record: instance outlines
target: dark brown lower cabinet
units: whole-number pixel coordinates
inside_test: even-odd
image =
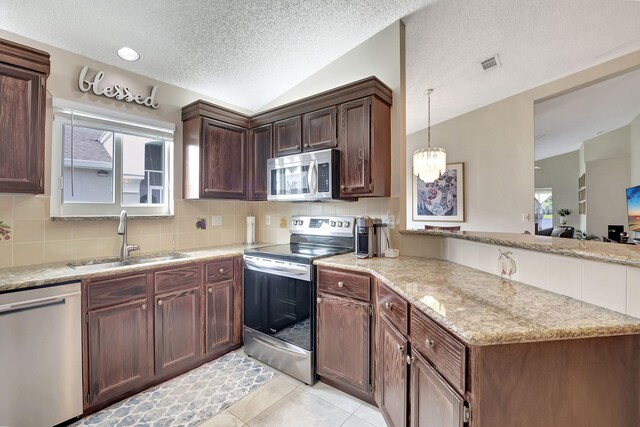
[[[234,316],[234,288],[232,280],[222,282],[213,284],[206,286],[206,313],[205,311],[206,354],[214,353],[232,344],[233,342]]]
[[[445,382],[434,368],[417,352],[412,350],[411,355],[412,359],[410,372],[411,420],[411,427],[460,427],[464,425],[464,400]]]
[[[317,373],[322,377],[345,384],[353,389],[360,391],[368,395],[371,391],[370,346],[371,322],[371,305],[367,303],[320,293],[317,306]]]
[[[109,399],[146,382],[152,376],[152,364],[150,358],[151,342],[148,329],[150,321],[147,308],[147,299],[129,302],[105,308],[89,311],[87,315],[87,326],[89,371],[89,387],[86,403],[88,404]]]
[[[186,291],[155,297],[155,356],[156,374],[160,375],[196,362],[200,355],[200,290],[197,288]]]
[[[387,319],[381,316],[378,325],[378,337],[376,369],[380,370],[378,385],[379,389],[378,398],[378,405],[387,423],[393,427],[404,427],[407,423],[407,393],[408,367],[406,357],[408,353],[408,343],[406,338],[391,325]]]

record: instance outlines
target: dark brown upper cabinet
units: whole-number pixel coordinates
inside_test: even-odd
[[[390,105],[374,97],[367,97],[339,105],[339,125],[338,136],[340,155],[340,196],[346,198],[351,197],[390,196],[391,167],[390,148],[391,141],[390,124]]]
[[[184,125],[184,199],[223,198],[254,200],[265,200],[267,196],[266,158],[337,147],[341,154],[340,198],[379,197],[390,197],[391,175],[391,116],[392,90],[373,76],[274,108],[249,117],[231,110],[199,100],[182,108],[182,118]]]
[[[308,151],[332,148],[337,147],[337,106],[330,107],[308,113],[303,116],[303,151]]]
[[[267,200],[268,189],[267,188],[267,160],[272,157],[272,142],[273,126],[270,124],[255,128],[250,131],[249,142],[248,169],[248,190],[247,199],[256,201],[259,200]]]
[[[39,194],[44,193],[44,163],[46,80],[50,69],[49,54],[45,52],[0,39],[0,193],[22,193]]]
[[[278,121],[273,124],[274,132],[275,155],[280,156],[300,153],[302,149],[301,140],[302,133],[301,116],[296,116],[287,119]]]
[[[235,199],[246,199],[247,191],[247,159],[248,117],[224,108],[198,102],[183,108],[184,136],[183,140],[184,156],[183,198],[187,199],[208,198]]]

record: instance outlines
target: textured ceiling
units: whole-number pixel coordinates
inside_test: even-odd
[[[366,0],[286,0],[282,1],[174,0],[143,1],[137,0],[63,0],[52,2],[48,0],[1,0],[0,5],[0,28],[30,38],[141,74],[201,93],[251,111],[256,110],[332,61],[399,19],[427,4],[429,0],[389,0],[373,2]],[[114,54],[122,46],[131,46],[141,53],[141,61],[127,64]]]
[[[411,133],[426,127],[426,88],[436,88],[432,98],[432,122],[437,123],[640,48],[640,2],[625,0],[426,0],[284,0],[280,1],[164,0],[145,2],[138,0],[85,1],[1,0],[0,5],[0,28],[24,36],[204,94],[252,112],[256,111],[335,59],[400,18],[406,23],[407,132]],[[118,59],[114,52],[124,44],[138,49],[143,57],[139,62],[131,64]],[[478,62],[499,52],[503,67],[483,72]]]
[[[628,125],[640,112],[640,69],[632,72],[535,104],[535,159],[538,160],[578,150],[583,142],[599,135]]]
[[[436,89],[432,95],[432,123],[437,123],[515,94],[633,51],[640,49],[640,2],[624,0],[441,0],[404,18],[406,28],[407,134],[426,127],[427,101],[423,91],[430,87]],[[504,66],[484,72],[479,62],[498,53]]]

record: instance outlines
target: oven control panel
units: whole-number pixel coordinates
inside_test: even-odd
[[[355,218],[351,216],[293,216],[291,220],[289,231],[293,234],[305,234],[329,236],[345,236],[352,237],[354,233]]]

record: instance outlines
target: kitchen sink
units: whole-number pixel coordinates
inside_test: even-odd
[[[127,258],[122,258],[74,263],[69,263],[68,266],[76,270],[83,271],[93,271],[102,269],[122,267],[126,266],[150,264],[186,258],[190,255],[179,253],[175,253],[167,255],[142,256]]]

